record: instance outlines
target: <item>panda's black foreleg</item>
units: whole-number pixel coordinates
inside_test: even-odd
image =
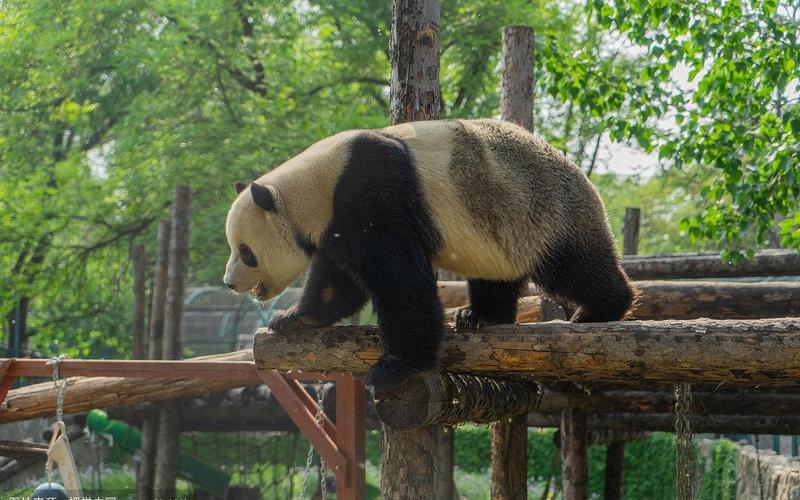
[[[383,250],[367,257],[363,270],[366,285],[373,299],[378,318],[383,354],[369,370],[366,381],[377,391],[388,391],[398,386],[415,373],[436,368],[438,361],[438,354],[444,327],[443,311],[437,293],[436,280],[428,258],[423,249],[386,245]]]
[[[353,278],[350,274],[335,264],[333,260],[324,252],[318,251],[312,259],[300,299],[297,305],[285,311],[275,314],[269,323],[269,327],[276,331],[281,331],[310,326],[328,326],[359,311],[366,304],[367,296],[364,290]]]
[[[461,308],[456,312],[455,321],[456,329],[475,329],[495,324],[511,324],[515,322],[519,300],[523,287],[527,280],[523,279],[507,282],[472,279],[468,280],[469,294],[469,305]]]

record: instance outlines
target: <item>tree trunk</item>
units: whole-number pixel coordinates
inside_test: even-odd
[[[639,234],[640,222],[640,208],[626,208],[623,230],[623,255],[636,255],[638,252]]]
[[[621,500],[624,472],[624,455],[625,441],[613,441],[607,445],[604,490],[604,500]]]
[[[527,494],[527,424],[526,415],[522,414],[514,417],[494,422],[492,426],[491,445],[492,474],[491,499],[517,499],[526,498]]]
[[[170,221],[162,221],[158,226],[157,250],[153,282],[148,350],[148,358],[156,360],[163,359],[163,338],[166,302],[168,265],[169,261],[169,249],[171,228]]]
[[[392,24],[390,54],[391,69],[390,76],[391,110],[392,124],[421,120],[433,120],[438,119],[441,106],[441,100],[439,84],[439,38],[440,0],[392,0]]]
[[[165,314],[163,342],[163,359],[181,359],[181,343],[180,334],[188,256],[190,212],[190,186],[178,185],[175,191],[172,214],[167,296]],[[159,415],[158,438],[156,448],[156,469],[154,489],[157,494],[167,498],[174,498],[180,433],[177,403],[173,401],[164,401]]]
[[[161,221],[158,227],[157,237],[155,266],[153,278],[151,304],[151,310],[147,358],[153,360],[162,360],[164,315],[166,304],[167,279],[169,252],[170,228],[170,221]],[[141,459],[137,473],[137,500],[150,500],[153,496],[159,418],[157,414],[142,421],[142,434]]]
[[[588,496],[588,459],[587,424],[586,415],[582,410],[575,408],[569,408],[562,411],[560,432],[561,440],[562,474],[562,490],[564,500],[586,500]]]
[[[146,299],[145,280],[145,249],[144,245],[138,244],[132,247],[131,252],[131,257],[133,272],[133,286],[134,304],[132,320],[132,353],[134,359],[147,359],[145,331],[145,303]]]
[[[503,52],[502,57],[501,104],[501,119],[518,124],[529,131],[533,131],[533,100],[534,78],[534,31],[531,26],[504,26],[502,37]]]
[[[437,426],[435,432],[434,489],[436,499],[457,500],[455,486],[453,478],[454,458],[454,433],[453,428],[445,426]]]
[[[682,279],[697,278],[718,278],[768,276],[791,276],[800,275],[800,253],[794,250],[767,250],[756,253],[754,257],[734,266],[722,260],[718,254],[705,253],[693,254],[676,254],[660,256],[625,257],[622,261],[624,268],[631,279],[642,280]]]
[[[439,0],[393,0],[390,58],[391,123],[395,124],[418,120],[434,120],[438,118],[441,107],[439,80],[439,33],[440,5]],[[382,435],[382,463],[381,488],[384,498],[401,499],[419,499],[434,498],[434,450],[436,445],[435,428],[426,428],[405,432],[393,431],[384,425]]]
[[[383,498],[405,500],[434,499],[434,457],[436,442],[434,428],[426,428],[410,431],[395,431],[383,425],[381,456],[382,463],[381,474],[381,490]]]
[[[511,373],[527,374],[541,381],[553,380],[595,384],[607,383],[631,387],[651,387],[656,383],[686,382],[751,387],[797,386],[800,375],[800,319],[785,318],[768,320],[748,320],[633,321],[600,323],[575,323],[553,322],[535,324],[490,326],[475,332],[454,332],[452,328],[446,328],[442,346],[441,367],[453,372],[507,376]],[[263,328],[256,333],[254,351],[257,369],[354,372],[363,374],[380,355],[377,327],[372,326],[305,329],[275,334]]]

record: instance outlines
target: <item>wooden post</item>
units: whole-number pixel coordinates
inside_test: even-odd
[[[580,409],[573,407],[562,411],[560,432],[561,440],[562,474],[562,488],[564,500],[588,500],[588,457],[587,424],[586,414]]]
[[[147,343],[148,351],[147,355],[148,359],[155,360],[161,359],[166,291],[170,233],[170,221],[161,221],[158,227],[155,266],[152,284],[149,333],[149,339]],[[136,500],[151,500],[153,493],[155,470],[156,446],[158,435],[158,417],[149,417],[142,422],[142,443],[137,477]]]
[[[437,426],[435,432],[434,486],[435,498],[449,500],[457,499],[457,497],[453,475],[454,463],[454,435],[453,428],[446,426]]]
[[[337,473],[337,500],[363,500],[365,496],[365,455],[366,421],[366,393],[363,381],[348,374],[341,374],[336,376],[336,425],[337,443],[341,452],[347,460],[347,470],[343,473]]]
[[[534,29],[529,26],[514,25],[504,27],[502,35],[503,52],[502,57],[501,108],[501,119],[518,124],[529,131],[533,130],[534,49]]]
[[[181,354],[180,329],[183,309],[185,282],[188,260],[190,197],[190,186],[180,185],[176,187],[173,201],[169,259],[167,296],[162,347],[164,359],[179,359]],[[174,499],[180,431],[179,413],[176,401],[164,401],[159,414],[159,425],[156,455],[156,470],[154,490],[158,496]]]
[[[620,500],[622,497],[622,491],[624,471],[624,453],[625,441],[620,440],[609,443],[607,447],[604,492],[604,500]]]
[[[143,359],[147,358],[146,351],[145,324],[145,303],[146,299],[145,280],[145,247],[141,244],[135,244],[131,250],[131,257],[133,272],[133,292],[134,304],[132,322],[132,350],[134,359]]]
[[[390,43],[390,60],[391,64],[390,77],[391,111],[392,124],[418,120],[438,120],[441,105],[439,81],[440,0],[392,0],[392,27]]]
[[[623,255],[637,255],[638,253],[639,232],[640,224],[640,208],[626,208],[623,230]]]
[[[148,357],[155,360],[162,359],[164,322],[166,302],[167,280],[171,231],[170,221],[161,221],[158,228],[156,261],[153,282],[148,350]]]
[[[502,38],[503,52],[502,56],[501,109],[501,119],[512,122],[532,131],[533,125],[534,43],[534,29],[528,26],[507,26],[503,29]],[[492,498],[498,500],[511,500],[527,497],[527,424],[525,414],[500,420],[492,424],[491,451],[492,455]],[[515,318],[508,318],[507,322],[512,324]]]
[[[441,104],[439,77],[439,38],[440,0],[392,0],[392,24],[390,43],[390,61],[391,123],[395,124],[417,120],[438,120]],[[411,431],[396,431],[382,425],[382,457],[381,490],[384,498],[401,499],[423,499],[434,498],[434,450],[436,445],[435,428],[423,428]]]

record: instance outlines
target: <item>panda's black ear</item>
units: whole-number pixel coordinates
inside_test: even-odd
[[[237,181],[234,185],[237,194],[240,194],[247,186],[247,184],[243,182],[239,181]]]
[[[275,211],[275,200],[270,190],[266,187],[253,182],[250,186],[251,193],[256,204],[257,205],[266,211]]]

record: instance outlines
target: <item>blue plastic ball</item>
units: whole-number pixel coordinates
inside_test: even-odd
[[[44,483],[36,487],[31,496],[31,500],[69,500],[69,495],[63,486],[54,482]]]

